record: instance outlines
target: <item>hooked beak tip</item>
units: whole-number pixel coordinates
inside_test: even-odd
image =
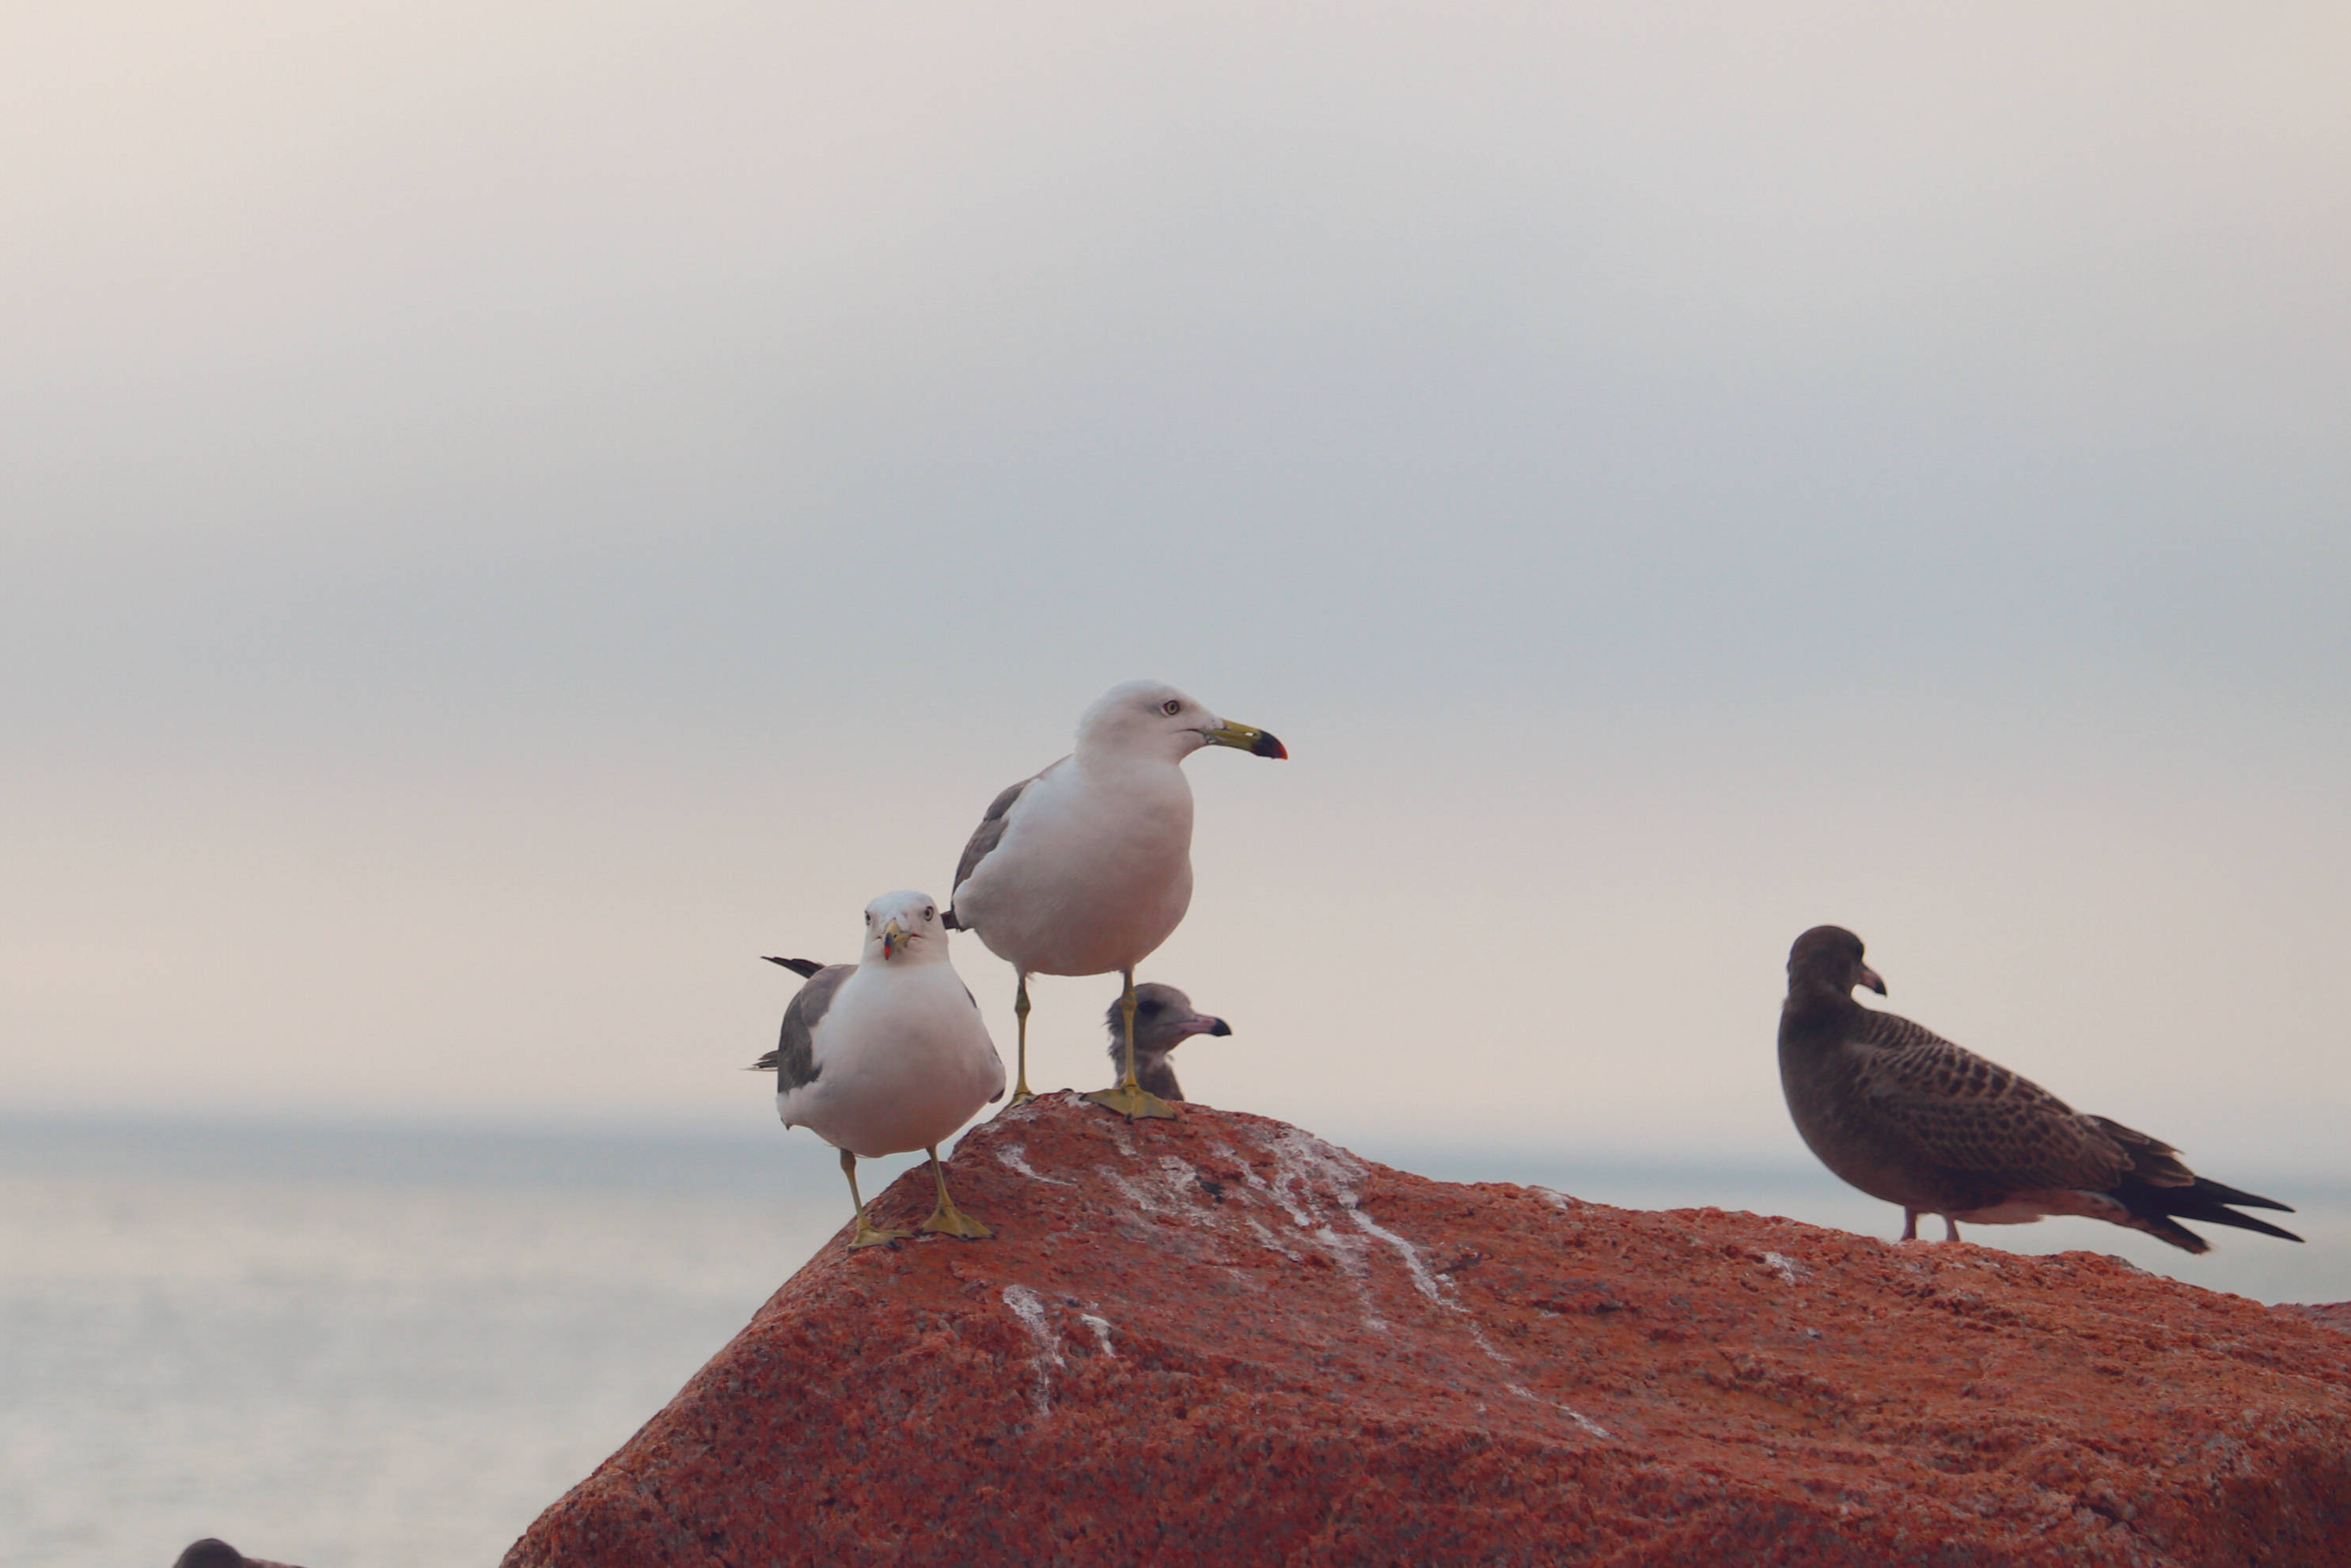
[[[1882,997],[1888,995],[1886,982],[1872,969],[1864,965],[1860,970],[1857,978],[1857,983],[1867,988]]]
[[[1228,1036],[1233,1032],[1227,1021],[1219,1018],[1210,1019],[1210,1027],[1205,1031],[1212,1036]]]
[[[1278,759],[1287,759],[1289,753],[1279,738],[1269,732],[1238,722],[1227,721],[1216,727],[1200,731],[1207,744],[1246,750],[1255,756]]]

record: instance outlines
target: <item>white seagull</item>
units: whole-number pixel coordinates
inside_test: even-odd
[[[866,906],[864,949],[858,964],[820,966],[804,959],[770,959],[809,977],[786,1008],[778,1048],[757,1062],[754,1071],[775,1069],[778,1116],[786,1126],[804,1125],[839,1150],[856,1210],[852,1249],[888,1243],[910,1233],[872,1228],[857,1187],[854,1160],[924,1149],[929,1155],[937,1194],[935,1209],[919,1228],[967,1239],[987,1239],[989,1229],[955,1207],[946,1186],[936,1146],[1005,1090],[1005,1071],[974,999],[949,963],[946,935],[935,900],[911,891],[884,894]]]
[[[1189,856],[1193,800],[1180,765],[1192,752],[1209,746],[1231,747],[1276,759],[1289,755],[1276,737],[1248,726],[1225,721],[1177,689],[1155,681],[1135,680],[1115,686],[1081,716],[1074,753],[997,796],[966,847],[956,874],[947,925],[970,931],[1017,970],[1018,1070],[1013,1105],[1032,1098],[1024,1075],[1029,976],[1121,973],[1125,1064],[1122,1083],[1086,1097],[1126,1116],[1174,1116],[1167,1103],[1139,1086],[1134,1065],[1135,967],[1171,935],[1186,913],[1193,883]]]

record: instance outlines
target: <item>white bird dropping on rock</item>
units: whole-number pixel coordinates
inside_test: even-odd
[[[935,901],[920,892],[895,892],[877,897],[866,907],[864,952],[858,964],[819,967],[805,960],[772,959],[810,977],[786,1008],[778,1048],[755,1066],[777,1071],[778,1116],[786,1126],[805,1126],[839,1150],[856,1208],[852,1249],[899,1240],[908,1232],[877,1229],[869,1223],[854,1174],[854,1160],[922,1149],[929,1154],[938,1200],[921,1229],[970,1239],[987,1238],[989,1229],[955,1207],[946,1186],[936,1146],[1005,1090],[1005,1071],[974,999],[949,963],[946,931]]]
[[[1018,1071],[1013,1104],[1032,1098],[1025,1078],[1028,976],[1121,973],[1126,1061],[1122,1083],[1087,1097],[1130,1118],[1173,1116],[1168,1103],[1140,1087],[1134,1064],[1134,967],[1173,933],[1187,911],[1193,882],[1189,852],[1194,811],[1181,762],[1201,747],[1222,745],[1275,759],[1289,755],[1272,734],[1219,718],[1185,694],[1160,682],[1136,680],[1115,686],[1081,716],[1075,752],[997,796],[967,844],[956,873],[949,925],[972,931],[1017,972]]]

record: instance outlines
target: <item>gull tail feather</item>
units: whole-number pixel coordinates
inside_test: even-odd
[[[2109,1194],[2130,1211],[2132,1226],[2195,1254],[2210,1251],[2210,1243],[2177,1221],[2187,1219],[2237,1228],[2299,1243],[2304,1238],[2268,1222],[2236,1212],[2231,1204],[2292,1213],[2290,1206],[2199,1176],[2187,1186],[2157,1186],[2127,1178]]]

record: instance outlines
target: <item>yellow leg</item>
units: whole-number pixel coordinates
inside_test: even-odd
[[[856,1155],[844,1148],[840,1155],[841,1168],[851,1186],[855,1212],[853,1235],[848,1245],[851,1249],[886,1244],[907,1237],[912,1233],[903,1230],[875,1228],[869,1223],[864,1205],[859,1193],[854,1169]]]
[[[1172,1119],[1177,1114],[1170,1104],[1141,1088],[1135,1072],[1134,1030],[1136,1001],[1132,969],[1122,971],[1124,987],[1121,1006],[1123,1038],[1123,1072],[1121,1083],[1113,1088],[1092,1092],[1084,1097],[1126,1117],[1131,1122],[1138,1117]]]
[[[923,1231],[939,1233],[968,1239],[988,1239],[993,1234],[987,1226],[961,1211],[955,1204],[949,1193],[935,1146],[928,1148],[936,1190],[936,1202],[933,1214],[919,1227]]]
[[[1017,1026],[1017,1066],[1016,1083],[1005,1110],[1008,1111],[1032,1101],[1035,1096],[1027,1082],[1025,1066],[1026,1046],[1026,1027],[1030,1007],[1026,983],[1026,971],[1018,973],[1015,1009]]]

